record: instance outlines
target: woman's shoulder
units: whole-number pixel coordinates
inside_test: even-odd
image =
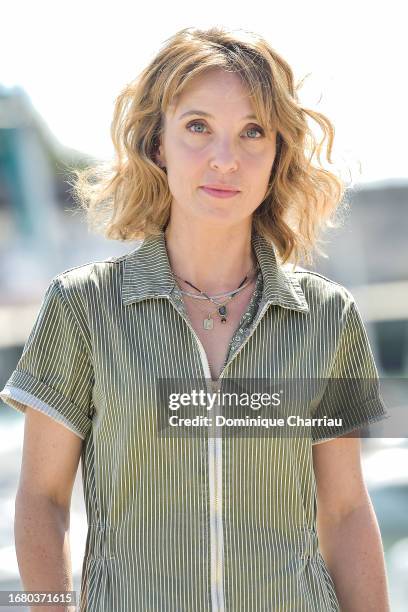
[[[317,308],[321,306],[333,305],[347,307],[355,301],[351,291],[338,282],[318,272],[298,266],[294,268],[291,264],[283,266],[285,272],[292,282],[300,288],[309,306]]]
[[[56,274],[51,281],[58,282],[66,289],[75,288],[79,289],[88,287],[92,285],[99,285],[104,281],[108,283],[113,281],[115,276],[120,275],[125,261],[130,254],[129,252],[122,255],[89,261],[66,269]]]
[[[101,274],[108,273],[112,271],[119,271],[127,257],[133,253],[133,250],[129,253],[124,253],[123,255],[119,255],[102,259],[95,259],[61,271],[54,276],[54,279],[58,279],[62,282],[76,282],[80,283],[92,279],[92,274]]]

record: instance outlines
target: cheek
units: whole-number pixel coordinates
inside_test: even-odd
[[[273,159],[269,159],[269,156],[259,155],[261,156],[247,156],[245,160],[243,160],[242,164],[243,172],[248,176],[249,180],[251,176],[256,178],[258,182],[264,180],[262,179],[268,180],[272,169]]]
[[[174,140],[170,149],[170,154],[169,158],[174,160],[173,165],[178,165],[180,170],[185,175],[186,166],[190,168],[199,165],[205,161],[208,155],[205,151],[203,147],[194,146],[181,139]]]

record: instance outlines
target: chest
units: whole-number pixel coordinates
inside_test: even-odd
[[[212,380],[218,380],[221,372],[225,371],[224,379],[243,380],[243,389],[252,392],[274,391],[279,379],[323,379],[327,377],[336,351],[338,332],[322,315],[305,321],[302,313],[297,313],[274,304],[263,304],[251,325],[233,341],[234,348],[229,352],[231,338],[248,306],[244,303],[227,313],[228,325],[214,323],[215,334],[211,335],[203,327],[204,314],[191,311],[188,318],[181,315],[177,302],[167,298],[159,297],[138,302],[123,310],[113,307],[108,300],[93,321],[91,341],[93,350],[95,379],[92,398],[96,413],[95,428],[103,441],[113,445],[127,443],[130,447],[123,446],[124,452],[131,452],[135,440],[147,441],[157,434],[158,416],[166,414],[168,393],[188,392],[192,389],[205,389],[204,376],[208,379],[207,361]],[[301,402],[296,404],[296,414],[306,414],[321,392],[313,386],[302,389]],[[295,388],[295,393],[290,392],[286,406],[291,410],[291,399],[300,397]],[[268,386],[271,380],[274,385],[272,391]]]
[[[145,389],[154,389],[158,378],[163,377],[176,379],[185,377],[201,379],[205,374],[205,361],[208,361],[211,377],[216,380],[225,367],[226,378],[310,378],[327,376],[336,350],[339,331],[321,312],[306,320],[304,313],[294,312],[274,304],[260,306],[255,319],[243,332],[235,334],[242,316],[246,316],[247,302],[237,302],[234,308],[228,308],[227,323],[223,325],[215,312],[213,330],[205,330],[202,321],[209,313],[194,311],[185,305],[187,316],[182,316],[176,300],[159,297],[138,302],[122,309],[107,299],[90,322],[92,351],[94,355],[95,385],[96,400],[112,401],[128,407],[143,401]]]

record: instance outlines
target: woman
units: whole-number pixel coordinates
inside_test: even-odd
[[[70,495],[80,455],[89,528],[82,574],[81,610],[104,611],[146,610],[281,611],[388,610],[385,569],[379,529],[361,473],[359,440],[353,431],[384,416],[384,406],[375,388],[363,386],[353,395],[340,387],[339,379],[377,380],[377,372],[362,320],[350,292],[330,279],[286,262],[304,257],[308,262],[323,225],[330,225],[344,192],[342,181],[313,160],[322,152],[307,124],[307,116],[318,123],[331,150],[334,129],[326,116],[300,106],[289,65],[261,37],[214,28],[207,31],[184,29],[171,38],[145,70],[117,98],[112,134],[118,157],[109,172],[102,168],[95,182],[92,169],[77,175],[76,191],[92,225],[101,228],[107,237],[128,240],[143,238],[142,244],[126,255],[65,270],[52,280],[21,358],[0,397],[27,415],[22,472],[16,507],[16,546],[25,589],[62,589],[71,586],[67,537]],[[306,434],[258,436],[248,428],[245,436],[218,432],[212,420],[193,436],[172,432],[159,400],[163,378],[173,391],[183,378],[185,392],[202,382],[204,389],[217,391],[224,380],[246,381],[257,391],[262,380],[320,381],[315,389],[292,388],[290,409],[284,400],[276,414],[281,417],[288,409],[315,419]],[[31,567],[45,537],[49,543],[42,570]],[[213,415],[223,416],[223,406],[216,402]]]

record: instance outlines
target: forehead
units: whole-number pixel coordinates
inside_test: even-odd
[[[196,77],[184,87],[180,93],[174,98],[168,109],[169,113],[173,114],[177,111],[189,110],[189,108],[195,108],[211,112],[211,109],[227,106],[230,111],[235,107],[239,108],[239,112],[252,111],[252,104],[249,95],[248,88],[240,76],[236,73],[230,72],[220,69],[212,69]]]

